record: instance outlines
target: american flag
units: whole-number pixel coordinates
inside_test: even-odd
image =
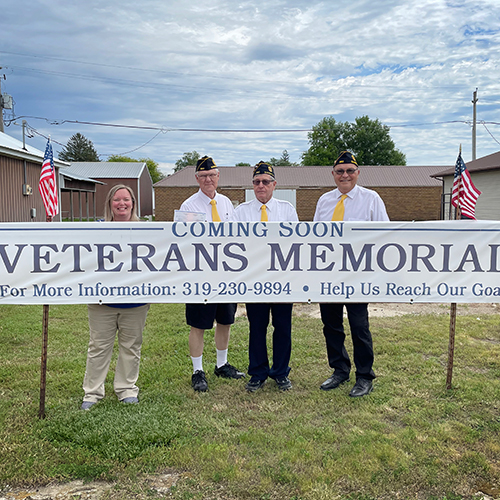
[[[475,214],[475,208],[476,202],[481,192],[477,189],[473,183],[469,173],[463,160],[459,152],[455,167],[454,179],[451,202],[453,206],[457,208],[460,207],[462,216],[472,219],[476,219]]]
[[[53,151],[49,137],[47,144],[40,176],[39,185],[39,189],[44,205],[47,217],[52,217],[58,214],[59,210],[58,201],[58,197],[56,179],[53,158]]]

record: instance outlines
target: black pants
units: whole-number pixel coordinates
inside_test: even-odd
[[[254,379],[265,380],[269,377],[274,379],[288,376],[290,371],[289,362],[291,354],[291,332],[293,304],[285,303],[246,303],[246,309],[250,327],[249,350],[249,367],[248,372]],[[267,352],[266,337],[270,314],[272,314],[273,336],[273,362],[271,369]]]
[[[344,304],[334,303],[325,303],[320,305],[321,317],[324,325],[323,330],[326,341],[328,359],[330,367],[338,374],[349,375],[351,368],[351,362],[345,347],[345,334],[343,324],[343,308],[346,307],[352,337],[354,354],[354,362],[356,369],[356,379],[374,379],[375,375],[372,369],[374,357],[371,333],[369,329],[368,310],[368,303],[348,303]]]

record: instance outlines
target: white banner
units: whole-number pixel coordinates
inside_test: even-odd
[[[110,223],[0,223],[0,304],[250,302],[436,302],[449,303],[500,302],[500,223],[496,221],[437,221],[409,223],[383,222],[234,222],[212,223],[198,222]]]

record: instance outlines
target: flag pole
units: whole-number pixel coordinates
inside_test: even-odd
[[[43,305],[43,325],[42,346],[41,365],[40,388],[40,396],[39,411],[38,415],[40,419],[44,419],[45,417],[46,382],[47,364],[48,330],[49,309],[49,305]]]
[[[446,388],[449,391],[452,387],[452,383],[453,367],[454,357],[455,337],[456,325],[457,307],[457,303],[450,303],[450,319],[449,336],[448,359],[447,371]]]
[[[44,419],[45,417],[46,386],[47,362],[48,342],[49,305],[43,305],[42,342],[40,386],[40,396],[39,411],[38,415],[40,419]],[[47,215],[46,222],[52,222],[52,217]]]
[[[48,304],[43,305],[42,340],[41,366],[40,377],[40,394],[39,411],[38,415],[40,419],[45,419],[46,384],[47,364],[48,340],[49,307]],[[52,217],[47,214],[46,222],[52,222]]]
[[[40,419],[44,419],[45,417],[46,386],[47,364],[48,340],[49,307],[50,305],[43,305],[42,334],[41,370],[40,373],[40,393],[39,410],[38,415]],[[54,171],[52,149],[50,143],[50,137],[49,135],[47,147],[44,157],[40,182],[42,182],[43,171],[50,166]],[[47,210],[46,197],[42,194],[43,199],[46,212],[46,222],[53,222],[53,216],[49,215],[49,211]],[[56,195],[56,208],[55,213],[58,213],[57,188],[55,181],[55,172],[53,172],[54,188]],[[53,208],[52,208],[50,213],[54,213]],[[50,149],[50,156],[49,153],[49,147]]]
[[[457,303],[450,303],[450,317],[449,336],[448,359],[447,368],[446,389],[449,390],[452,388],[452,381],[453,369],[454,357],[455,341],[456,325],[457,307]],[[457,203],[455,214],[455,220],[459,220],[461,211],[460,208],[460,197]],[[461,154],[461,146],[460,144],[459,154]],[[461,176],[459,181],[461,183]],[[460,192],[460,185],[459,190]]]

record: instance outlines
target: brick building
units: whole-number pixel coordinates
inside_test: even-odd
[[[430,176],[444,169],[442,167],[422,166],[418,167],[400,166],[361,166],[358,184],[377,191],[385,202],[390,219],[394,221],[423,220],[439,220],[441,216],[442,181]],[[313,166],[303,167],[284,166],[275,168],[277,183],[274,196],[291,202],[296,208],[300,220],[312,221],[317,201],[322,194],[335,188],[331,166]],[[154,184],[156,202],[155,217],[156,221],[172,221],[174,214],[184,200],[196,192],[198,188],[194,173],[195,166],[189,166]],[[253,167],[219,167],[220,175],[218,191],[231,199],[235,206],[254,197],[251,183]]]

